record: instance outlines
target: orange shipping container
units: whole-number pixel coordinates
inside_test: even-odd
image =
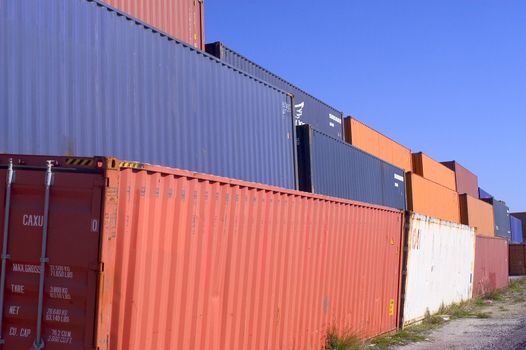
[[[4,214],[0,223],[9,244],[3,247],[7,273],[1,277],[9,283],[2,306],[17,313],[4,313],[2,330],[6,350],[28,350],[32,344],[44,342],[46,349],[155,350],[190,349],[321,349],[328,330],[333,329],[342,334],[354,334],[364,338],[395,330],[399,321],[399,305],[403,212],[386,208],[174,169],[100,158],[87,158],[0,156],[0,175],[9,185],[0,187]],[[7,163],[13,157],[14,167],[10,169]],[[37,311],[37,305],[43,305],[42,313]],[[53,160],[47,167],[46,159]],[[37,325],[42,320],[40,333]]]
[[[456,191],[456,181],[455,172],[421,152],[417,153],[414,153],[412,159],[413,168],[413,172],[429,180],[433,181],[454,191]]]
[[[405,147],[384,135],[352,117],[347,117],[344,124],[345,128],[345,135],[346,141],[354,146],[383,160],[407,171],[411,171],[412,167],[411,163],[412,161],[411,150]]]
[[[104,0],[104,3],[108,4],[125,13],[143,22],[156,28],[172,37],[185,42],[199,49],[204,50],[204,0]]]
[[[461,223],[475,228],[477,235],[487,236],[491,237],[495,236],[495,229],[493,209],[492,205],[478,199],[474,198],[467,194],[461,194],[460,199]]]
[[[408,206],[409,210],[417,213],[436,218],[457,223],[461,223],[460,217],[459,198],[458,194],[454,191],[448,188],[413,173],[407,173],[406,178]]]

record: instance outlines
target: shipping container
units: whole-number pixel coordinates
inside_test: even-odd
[[[209,55],[156,32],[147,26],[111,10],[98,2],[82,0],[36,0],[16,1],[0,0],[0,69],[3,73],[0,84],[0,152],[91,156],[95,154],[110,154],[123,158],[165,165],[289,188],[295,188],[293,122],[290,95],[237,70]]]
[[[476,297],[486,295],[496,289],[504,288],[508,286],[509,277],[508,270],[508,240],[501,238],[493,237],[476,236],[475,263],[473,289],[473,296]]]
[[[492,205],[476,198],[475,198],[468,194],[460,194],[460,201],[461,223],[475,228],[476,235],[490,236],[491,237],[495,236],[495,225]]]
[[[526,244],[509,244],[509,274],[513,276],[522,276],[526,275]]]
[[[523,225],[522,220],[521,220],[517,218],[512,215],[510,215],[511,240],[511,243],[518,244],[523,243],[523,229],[522,231]]]
[[[457,223],[461,223],[460,214],[460,206],[458,193],[433,181],[426,179],[416,174],[407,172],[406,174],[407,204],[408,210],[424,215],[440,219]]]
[[[479,199],[492,199],[493,197],[493,196],[481,188],[479,186],[478,191],[479,195]]]
[[[475,198],[479,198],[478,177],[473,173],[455,161],[450,161],[446,162],[441,163],[450,169],[455,172],[456,185],[456,189],[459,194],[468,194]]]
[[[371,128],[365,124],[352,117],[347,117],[344,122],[345,138],[346,141],[354,146],[383,160],[407,171],[412,171],[412,155],[410,149],[400,144],[379,132]]]
[[[5,311],[2,327],[5,350],[27,350],[35,340],[42,340],[48,349],[142,350],[147,349],[321,349],[329,329],[366,338],[396,330],[399,320],[403,211],[186,171],[108,158],[83,158],[20,156],[1,155],[0,178],[7,179],[7,184],[0,189],[4,214],[0,222],[7,245],[3,246],[5,272],[1,276],[6,286],[1,305]]]
[[[521,212],[523,213],[515,213],[509,214],[512,216],[517,218],[521,220],[522,225],[523,241],[524,242],[526,242],[526,212]]]
[[[342,140],[336,139],[314,129],[310,125],[297,126],[298,148],[298,167],[300,190],[320,194],[402,209],[406,208],[404,171],[346,143]]]
[[[407,325],[422,320],[429,313],[433,314],[439,311],[441,307],[471,299],[475,251],[475,234],[473,228],[417,214],[410,213],[407,230],[406,249],[405,284],[403,300],[403,324]]]
[[[417,153],[413,153],[412,158],[412,164],[414,173],[448,188],[456,192],[456,180],[454,171],[451,170],[442,164],[436,161],[422,152]]]
[[[144,22],[160,31],[189,44],[204,51],[204,0],[108,0],[104,0],[105,3],[127,14]]]
[[[294,119],[296,125],[310,124],[315,128],[333,137],[343,139],[343,113],[337,109],[329,105],[275,74],[271,72],[226,46],[220,42],[214,43],[206,44],[206,51],[210,54],[258,79],[277,87],[294,95]]]
[[[495,234],[496,236],[505,238],[509,241],[511,241],[510,213],[509,208],[504,201],[494,199],[493,197],[489,199],[483,199],[485,202],[490,203],[493,207],[495,227]]]

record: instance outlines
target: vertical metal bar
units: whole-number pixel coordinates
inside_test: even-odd
[[[5,344],[5,341],[3,337],[3,318],[4,304],[5,290],[6,272],[7,260],[11,258],[8,254],[9,224],[9,220],[11,201],[11,195],[12,185],[14,181],[14,177],[13,162],[10,158],[7,174],[5,204],[4,219],[3,236],[2,257],[2,261],[0,281],[0,344]]]
[[[43,310],[44,288],[45,270],[46,264],[49,260],[47,257],[47,242],[48,230],[49,208],[49,203],[50,191],[52,184],[53,175],[52,171],[53,161],[47,161],[47,168],[45,182],[44,216],[43,219],[42,244],[41,248],[40,269],[39,295],[38,304],[38,310],[36,336],[33,345],[33,350],[38,350],[43,349],[45,345],[42,336],[42,322]]]

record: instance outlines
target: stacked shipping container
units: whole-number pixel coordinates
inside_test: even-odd
[[[423,319],[427,313],[437,313],[441,307],[467,300],[471,298],[473,285],[473,271],[475,256],[475,238],[474,229],[465,226],[412,213],[409,218],[406,253],[404,301],[403,306],[403,324],[407,325]]]
[[[495,226],[495,235],[499,237],[503,237],[509,241],[511,240],[510,212],[508,207],[505,202],[492,198],[488,199],[482,199],[486,202],[489,203],[493,206],[493,210]]]
[[[468,194],[461,194],[460,199],[461,223],[475,228],[475,230],[478,235],[489,236],[495,236],[495,225],[494,221],[493,208],[490,204],[472,197]]]
[[[309,192],[354,200],[401,209],[406,209],[404,171],[354,147],[341,140],[333,138],[312,128],[308,125],[297,126],[298,146],[298,168],[300,189]]]
[[[510,215],[521,220],[523,237],[523,242],[526,242],[526,212],[521,212],[523,213],[513,213]]]
[[[27,292],[21,295],[9,288],[5,300],[6,310],[13,305],[20,306],[20,316],[8,315],[4,329],[26,329],[31,338],[5,331],[6,350],[29,349],[36,333],[38,274],[17,267],[40,265],[40,220],[49,219],[49,264],[44,273],[45,282],[54,288],[45,292],[43,302],[45,315],[59,308],[71,321],[60,323],[48,320],[43,323],[43,336],[46,342],[61,349],[266,349],[321,349],[328,331],[347,332],[366,338],[396,330],[398,325],[403,226],[403,211],[173,169],[119,161],[115,159],[12,156],[0,156],[0,179],[8,177],[9,158],[13,158],[14,184],[0,189],[0,196],[11,195],[6,217],[0,220],[0,228],[7,222],[9,259],[7,279]],[[44,178],[51,178],[50,197],[45,197]],[[71,295],[70,299],[56,297],[55,286],[64,295]],[[52,336],[58,328],[62,338]],[[49,215],[43,208],[49,202]]]
[[[211,43],[206,45],[206,51],[212,55],[246,73],[290,93],[294,96],[294,115],[295,125],[310,124],[316,129],[321,131],[335,138],[343,139],[343,113],[316,98],[289,82],[272,73],[264,68],[238,53],[227,47],[221,42]]]
[[[295,189],[292,103],[290,95],[243,73],[208,55],[162,35],[139,23],[106,8],[101,3],[83,0],[36,0],[18,1],[0,0],[0,65],[5,73],[0,81],[0,121],[4,127],[0,129],[0,151],[33,154],[74,154],[82,156],[109,154],[128,159],[172,166],[185,169]]]
[[[510,215],[510,219],[511,239],[511,243],[518,244],[523,243],[523,239],[522,220],[521,220],[517,218],[512,215]]]

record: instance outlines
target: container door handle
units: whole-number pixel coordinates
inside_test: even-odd
[[[44,290],[45,268],[49,260],[47,256],[47,248],[48,226],[49,212],[50,190],[53,183],[53,174],[52,169],[53,165],[53,161],[47,160],[47,168],[45,180],[44,216],[43,219],[42,242],[41,248],[40,269],[39,294],[38,297],[38,310],[36,334],[32,350],[42,350],[45,346],[42,336],[42,324],[43,308]]]
[[[13,167],[13,162],[10,158],[7,174],[4,217],[3,238],[2,254],[1,258],[2,260],[0,280],[0,344],[5,344],[5,340],[3,337],[3,321],[4,301],[5,293],[6,271],[7,260],[11,258],[8,254],[9,228],[9,221],[11,201],[12,184],[14,183],[15,173]]]

